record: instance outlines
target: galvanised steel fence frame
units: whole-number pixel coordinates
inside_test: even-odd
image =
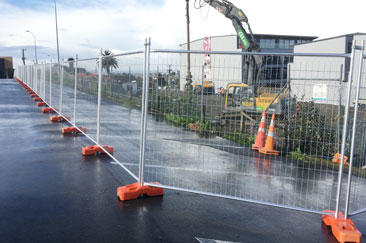
[[[364,183],[364,170],[358,168],[353,169],[354,154],[359,114],[363,104],[360,100],[360,91],[366,76],[364,70],[364,42],[360,45],[353,43],[352,54],[318,53],[293,53],[289,54],[269,53],[256,53],[213,51],[193,51],[158,49],[150,50],[151,44],[150,39],[145,41],[145,49],[106,57],[101,55],[97,58],[85,59],[76,59],[70,62],[54,63],[19,66],[15,75],[30,87],[44,102],[93,143],[97,145],[138,182],[142,185],[164,188],[262,204],[322,214],[324,209],[335,209],[337,218],[340,207],[344,205],[346,217],[366,210],[366,200],[361,194]],[[290,59],[287,70],[281,70],[281,76],[285,75],[283,71],[287,72],[287,83],[278,88],[267,84],[268,89],[276,89],[279,94],[286,90],[289,98],[296,87],[293,83],[300,80],[305,88],[307,82],[323,80],[335,82],[328,87],[334,87],[337,116],[337,138],[336,147],[341,148],[339,166],[330,169],[322,164],[320,169],[313,169],[321,173],[319,181],[327,178],[327,173],[338,168],[337,183],[331,182],[327,189],[337,193],[335,198],[329,197],[327,203],[319,202],[314,205],[306,203],[306,192],[304,197],[294,196],[285,200],[254,193],[256,189],[238,177],[251,177],[251,172],[240,169],[246,167],[242,163],[248,163],[251,159],[240,160],[240,156],[249,157],[263,170],[272,163],[280,163],[276,168],[285,174],[278,174],[274,171],[262,175],[261,179],[273,176],[271,183],[283,183],[283,186],[277,185],[285,194],[288,184],[280,182],[288,179],[293,171],[299,172],[299,166],[313,166],[302,161],[308,155],[302,151],[295,153],[291,152],[291,159],[285,157],[281,159],[249,153],[246,142],[242,144],[232,136],[221,136],[226,141],[216,144],[211,144],[194,135],[187,135],[186,127],[193,126],[197,131],[221,134],[212,125],[213,120],[205,117],[207,108],[204,104],[204,85],[206,64],[202,62],[195,65],[202,78],[197,78],[202,89],[200,94],[194,96],[194,91],[185,92],[181,89],[173,92],[158,88],[160,80],[154,89],[153,69],[159,74],[159,66],[163,68],[172,66],[175,59],[177,70],[181,70],[184,63],[169,56],[175,55],[180,57],[188,55],[204,56],[240,56],[255,55],[279,60]],[[103,126],[106,107],[121,107],[126,104],[116,102],[122,95],[113,91],[118,80],[108,83],[112,76],[103,73],[103,60],[110,58],[126,58],[126,62],[135,55],[139,55],[139,74],[142,80],[141,99],[136,106],[140,111],[140,129],[138,164],[131,161],[126,162],[124,157],[109,153],[101,144],[101,130],[109,131],[109,137],[117,137],[115,141],[127,138],[114,132],[110,126]],[[314,70],[309,67],[297,69],[295,60],[300,58],[312,60],[320,59],[324,62],[329,58],[348,60],[350,64],[348,73],[341,64],[330,72],[333,74],[326,77],[309,77]],[[228,171],[217,164],[210,167],[209,155],[210,151],[207,147],[218,148],[225,152],[226,160],[230,160],[230,152],[239,153],[235,157],[234,167],[222,181],[214,179],[217,174]],[[79,128],[82,118],[78,116],[88,104],[93,104],[96,114],[91,112],[90,116],[95,116],[95,131],[87,132]],[[98,70],[97,79],[97,86],[88,81],[85,85],[81,81],[89,69],[80,67],[89,61],[95,64],[94,68]],[[187,153],[179,156],[187,161],[193,158],[197,163],[184,168],[176,168],[167,161],[178,157],[170,156],[178,151]],[[183,105],[189,105],[183,109],[198,111],[195,117],[186,116],[171,110],[160,110],[170,104],[169,98],[175,102],[182,100],[177,109],[180,111]],[[313,184],[311,198],[322,193],[322,188],[316,188],[314,180],[303,175],[294,177],[302,183]],[[297,124],[292,124],[290,118],[301,116],[299,108],[297,112],[288,114],[288,130],[302,128]],[[343,183],[345,154],[349,154],[349,161],[347,183]],[[217,64],[211,68],[234,69],[231,62],[223,65]],[[192,136],[199,147],[184,144],[184,140],[192,142]],[[254,120],[251,130],[256,133],[259,120]],[[193,173],[193,180],[198,186],[190,186],[189,173]],[[355,201],[359,206],[350,211],[350,201]],[[240,116],[240,133],[243,127],[244,114]],[[171,137],[161,136],[168,130],[172,131]],[[343,93],[342,83],[347,84],[347,93]],[[179,125],[175,127],[168,123],[169,119]],[[342,136],[340,133],[342,112],[343,116]],[[326,125],[320,128],[309,127],[313,130],[325,129]],[[163,141],[163,149],[155,145]],[[314,71],[325,73],[329,71],[325,69]],[[155,117],[165,117],[164,123]],[[355,67],[355,60],[358,60],[358,71]],[[271,190],[272,184],[268,184],[266,190]],[[150,183],[145,181],[157,181],[161,184]],[[108,120],[116,118],[109,114]],[[349,116],[353,113],[352,125]],[[73,68],[67,68],[67,64],[72,64]],[[184,119],[176,123],[175,118]],[[181,179],[179,174],[189,177]],[[300,195],[304,192],[301,184]],[[216,77],[208,77],[214,82]],[[243,189],[245,193],[236,194]],[[272,104],[279,96],[272,99]],[[217,187],[225,189],[213,190]],[[302,159],[301,163],[294,161]],[[179,184],[173,181],[179,179]],[[345,95],[342,102],[341,95]],[[350,142],[350,149],[346,150]],[[233,94],[226,93],[228,97]],[[351,90],[356,87],[356,92]],[[274,71],[269,69],[267,73]],[[301,204],[297,200],[305,202]]]

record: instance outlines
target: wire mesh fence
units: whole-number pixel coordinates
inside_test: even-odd
[[[142,95],[143,67],[144,55],[140,52],[135,53],[130,53],[119,56],[109,57],[103,57],[102,63],[119,63],[113,68],[113,72],[107,68],[103,69],[102,79],[100,125],[100,144],[111,145],[115,148],[113,156],[135,175],[138,175],[139,152],[140,138],[140,123]]]
[[[339,187],[339,170],[347,174],[349,160],[342,164],[343,160],[337,162],[335,155],[342,153],[342,140],[346,141],[343,153],[353,162],[349,209],[352,214],[366,209],[365,186],[366,120],[365,69],[361,70],[360,100],[356,99],[357,74],[364,63],[350,65],[350,54],[297,54],[187,51],[173,50],[154,50],[150,53],[145,50],[112,56],[43,65],[39,73],[37,65],[20,68],[18,75],[43,95],[48,104],[70,120],[74,126],[87,128],[86,134],[99,145],[112,145],[114,149],[113,158],[137,179],[143,169],[143,182],[159,182],[161,187],[253,202],[319,213],[326,209],[336,210],[338,201],[343,208],[345,200],[338,200],[338,192],[341,198],[346,198],[348,182],[342,179]],[[254,55],[262,60],[262,66],[257,83],[246,79],[246,62]],[[266,149],[253,150],[265,111],[265,134],[268,139],[261,139]],[[351,147],[353,129],[357,129],[354,148]],[[358,116],[355,128],[352,117],[356,112]],[[143,102],[144,97],[149,99],[145,111]],[[148,112],[146,116],[146,132],[144,128],[144,111]],[[269,128],[272,119],[274,123],[274,131]],[[186,65],[188,53],[190,57],[190,65]],[[146,94],[143,85],[148,85]],[[349,118],[344,118],[347,110]],[[348,97],[351,102],[348,110]]]

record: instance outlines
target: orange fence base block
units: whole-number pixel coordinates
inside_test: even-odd
[[[263,147],[264,148],[259,148],[259,149],[258,151],[263,154],[270,155],[274,155],[278,156],[279,155],[279,151],[274,150],[270,150]]]
[[[54,113],[55,112],[52,108],[48,107],[46,108],[42,108],[41,112],[42,111],[44,113]]]
[[[345,219],[343,214],[339,212],[337,220],[334,216],[335,212],[336,211],[324,210],[324,212],[331,213],[333,214],[331,215],[322,215],[322,221],[323,221],[325,225],[330,226],[331,228],[332,233],[337,240],[338,241],[342,243],[348,242],[352,242],[361,243],[361,239],[362,235],[356,228],[354,223],[349,219]]]
[[[52,116],[51,118],[50,116],[50,121],[53,122],[65,122],[66,121],[64,117],[60,116]],[[67,117],[65,118],[69,119],[71,118]]]
[[[153,197],[156,196],[161,196],[165,193],[164,192],[163,188],[159,188],[150,186],[143,186],[138,183],[140,182],[137,182],[132,184],[120,187],[117,188],[117,197],[122,201],[132,200],[136,199],[140,197],[140,195],[145,195]],[[160,185],[160,184],[156,182],[152,183],[155,184]]]
[[[93,145],[95,146],[91,146],[83,147],[82,150],[82,155],[86,156],[90,155],[94,155],[98,153],[106,153],[97,145]],[[113,154],[114,150],[112,146],[103,145],[102,147],[108,152],[108,153]]]
[[[36,101],[41,101],[41,98],[39,97],[37,97],[33,99],[36,103]]]
[[[47,104],[44,102],[38,102],[37,105],[37,106],[41,107],[39,106],[45,106]]]
[[[30,94],[30,97],[33,98],[38,97],[38,95],[33,92],[34,93]]]
[[[65,134],[75,134],[82,133],[75,127],[65,127],[67,128],[62,128],[62,133]],[[82,127],[78,127],[79,129],[85,133],[86,133],[87,129]]]

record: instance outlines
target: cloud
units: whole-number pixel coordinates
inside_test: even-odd
[[[61,0],[57,1],[60,48],[61,58],[73,57],[78,53],[81,58],[96,56],[101,48],[123,51],[142,49],[145,37],[152,37],[152,44],[154,48],[179,48],[179,44],[186,42],[185,1],[167,0]],[[362,0],[354,0],[352,4],[346,4],[339,0],[329,1],[308,0],[305,4],[295,4],[294,0],[272,1],[251,1],[231,0],[234,4],[242,9],[248,17],[254,33],[273,34],[306,35],[328,37],[354,32],[366,32],[361,18],[357,17],[363,15],[362,8],[353,7],[362,4]],[[0,45],[4,51],[8,47],[8,54],[20,57],[21,47],[33,45],[33,36],[25,32],[29,28],[37,37],[38,42],[44,47],[43,52],[39,54],[39,59],[48,59],[56,55],[56,37],[53,1],[45,0],[0,0],[0,12],[2,19],[0,26],[2,33],[0,37]],[[191,40],[209,36],[232,34],[236,33],[230,20],[208,6],[199,10],[195,9],[191,0],[190,14],[191,20]],[[14,47],[20,49],[15,51]],[[27,53],[31,59],[31,54]]]

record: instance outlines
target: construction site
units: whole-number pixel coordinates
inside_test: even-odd
[[[322,39],[312,36],[260,34],[253,32],[246,14],[241,8],[226,0],[191,0],[197,10],[207,7],[221,14],[224,20],[231,22],[235,35],[212,36],[190,41],[189,0],[185,0],[187,40],[176,49],[154,48],[154,38],[146,38],[140,49],[117,53],[101,49],[99,56],[88,58],[70,58],[66,61],[44,62],[20,65],[0,82],[0,123],[6,139],[1,139],[0,144],[5,150],[1,166],[0,193],[5,204],[0,230],[5,242],[27,241],[32,242],[194,242],[209,243],[232,242],[365,242],[366,222],[364,216],[366,209],[366,53],[365,49],[366,33],[354,33]],[[22,219],[33,221],[37,214],[40,218],[17,234]],[[16,153],[11,152],[15,144],[21,149]]]

